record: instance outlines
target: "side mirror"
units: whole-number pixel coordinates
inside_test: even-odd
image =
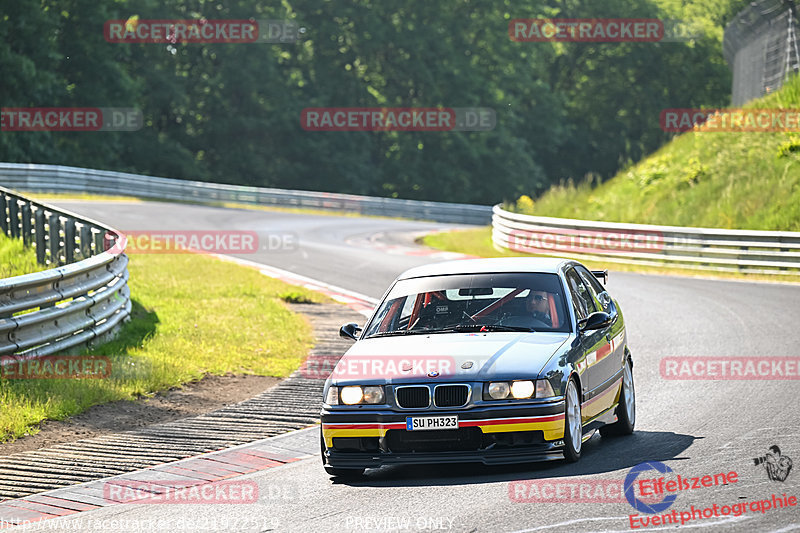
[[[362,329],[355,323],[349,323],[344,325],[340,327],[339,333],[340,337],[349,338],[353,340],[357,340],[357,335]]]
[[[581,331],[588,331],[600,329],[608,326],[613,323],[613,318],[609,313],[598,311],[591,314],[585,319],[578,321],[578,326]]]

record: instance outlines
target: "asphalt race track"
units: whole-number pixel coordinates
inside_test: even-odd
[[[552,489],[549,478],[566,478],[567,484],[596,483],[599,479],[622,482],[632,467],[646,461],[662,461],[682,478],[737,472],[737,483],[681,491],[668,512],[747,503],[745,514],[686,522],[680,529],[702,527],[722,531],[800,531],[800,508],[751,510],[750,503],[782,496],[800,496],[800,463],[795,466],[784,482],[770,480],[764,467],[753,462],[775,444],[796,463],[800,460],[800,427],[798,403],[800,380],[665,380],[658,370],[662,356],[745,356],[798,357],[800,353],[800,285],[753,283],[618,273],[610,266],[609,292],[620,302],[627,322],[628,343],[633,354],[637,402],[636,434],[611,441],[596,435],[585,443],[582,461],[568,466],[559,462],[491,468],[474,464],[431,467],[390,467],[371,471],[359,482],[333,482],[321,468],[318,456],[246,476],[259,484],[260,500],[252,505],[121,505],[47,521],[47,529],[74,530],[78,521],[127,520],[170,520],[189,525],[187,530],[282,531],[631,531],[630,514],[646,517],[626,501],[573,503],[562,498],[559,503],[526,502],[532,491],[526,480],[539,480],[537,487]],[[294,244],[278,250],[265,249],[238,257],[291,271],[378,299],[394,277],[408,267],[446,258],[447,254],[414,255],[413,233],[449,227],[442,224],[356,217],[340,217],[174,204],[58,201],[59,206],[126,230],[254,230],[268,246],[270,235],[292,235]],[[319,443],[316,429],[288,436],[314,453]],[[676,525],[640,527],[648,531],[675,529]]]

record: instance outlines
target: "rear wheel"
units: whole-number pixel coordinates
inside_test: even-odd
[[[567,462],[575,462],[579,460],[581,456],[582,444],[582,430],[581,407],[576,385],[574,380],[570,379],[567,386],[565,397],[565,421],[564,444],[564,457]]]
[[[618,421],[600,428],[600,432],[603,437],[607,437],[629,435],[634,432],[635,420],[635,392],[630,359],[628,359],[623,370],[623,380],[620,400],[616,412]]]

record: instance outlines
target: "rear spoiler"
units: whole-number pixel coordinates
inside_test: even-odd
[[[608,270],[594,270],[590,272],[598,279],[602,279],[604,286],[607,282],[608,276]]]

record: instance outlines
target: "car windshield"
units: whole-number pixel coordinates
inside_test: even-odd
[[[559,277],[554,274],[500,273],[438,276],[398,281],[382,302],[366,329],[365,337],[473,331],[548,331],[569,332],[571,328],[565,310],[565,298]]]

